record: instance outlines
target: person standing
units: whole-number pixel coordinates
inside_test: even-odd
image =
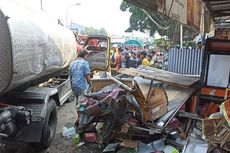
[[[76,97],[76,106],[86,92],[89,86],[88,85],[90,82],[90,71],[89,64],[86,60],[88,53],[86,50],[83,50],[79,52],[77,60],[73,61],[70,65],[70,76],[71,86],[73,93]]]
[[[132,52],[130,57],[129,64],[128,62],[129,67],[136,68],[137,66],[136,53]]]
[[[117,45],[113,45],[111,52],[112,52],[111,56],[110,60],[111,58],[110,62],[112,63],[115,63],[115,59],[116,59],[118,53],[117,49]]]
[[[117,73],[118,71],[121,67],[122,51],[123,51],[122,48],[119,48],[118,50],[118,54],[115,60],[116,69]]]
[[[147,60],[149,61],[149,65],[150,67],[154,67],[154,62],[151,54],[147,54]]]
[[[144,51],[142,51],[140,57],[142,61],[142,65],[145,66],[150,66],[150,63],[147,58],[146,59],[147,53]]]
[[[129,68],[129,64],[130,56],[128,51],[127,50],[125,50],[123,51],[122,52],[121,67],[123,68]]]
[[[142,64],[142,60],[140,56],[141,56],[141,51],[137,51],[136,62],[136,67],[137,67]]]

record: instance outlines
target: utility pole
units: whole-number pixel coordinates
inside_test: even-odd
[[[183,26],[184,25],[180,24],[180,48],[183,48]]]
[[[64,26],[68,27],[68,12],[70,7],[72,7],[77,6],[82,4],[80,3],[75,3],[77,4],[67,6],[66,9],[66,25]]]
[[[40,0],[40,8],[42,12],[43,10],[43,0]]]

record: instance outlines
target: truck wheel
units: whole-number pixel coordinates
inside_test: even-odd
[[[45,149],[49,147],[53,141],[56,133],[57,121],[57,110],[55,101],[52,99],[51,98],[47,104],[47,109],[45,119],[43,125],[42,133],[40,143],[37,145],[39,149]]]

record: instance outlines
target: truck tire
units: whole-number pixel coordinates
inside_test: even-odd
[[[42,133],[40,143],[37,144],[38,149],[43,150],[49,147],[53,141],[56,133],[57,123],[57,113],[56,102],[52,99],[51,98],[47,104],[47,107],[46,114],[43,125]]]

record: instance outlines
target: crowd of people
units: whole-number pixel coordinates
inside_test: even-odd
[[[116,72],[121,68],[136,68],[140,65],[152,67],[162,68],[162,66],[164,58],[163,53],[158,50],[155,50],[149,49],[145,47],[119,47],[113,46],[112,48],[110,62],[110,66],[116,70],[115,72]],[[90,71],[89,64],[87,61],[88,52],[87,50],[83,50],[79,52],[77,60],[73,61],[70,65],[70,73],[71,85],[73,92],[77,99],[77,101],[82,98],[82,97],[88,88],[90,83]]]
[[[164,58],[162,53],[158,50],[149,49],[145,47],[131,47],[133,46],[127,47],[121,47],[117,48],[117,46],[113,45],[111,51],[110,63],[111,68],[115,68],[117,72],[120,68],[128,68],[133,67],[131,68],[136,68],[140,65],[147,66],[151,67],[162,68]]]

